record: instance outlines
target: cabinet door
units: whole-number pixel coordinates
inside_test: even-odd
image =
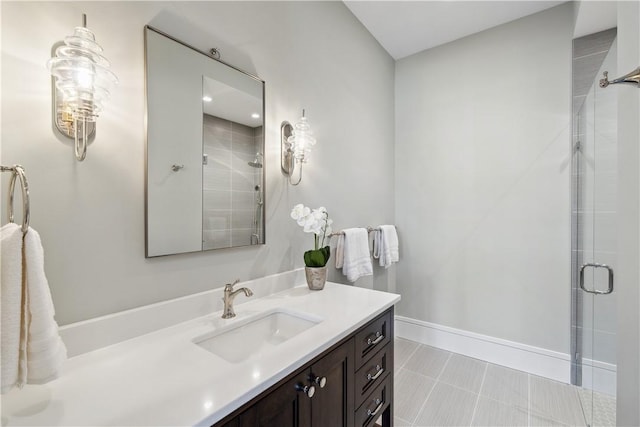
[[[311,382],[315,382],[316,392],[311,401],[312,425],[316,427],[353,427],[354,399],[354,387],[353,383],[354,371],[354,344],[352,339],[345,343],[312,365],[309,378]],[[323,378],[325,378],[324,387],[320,387]]]
[[[250,408],[242,414],[236,417],[222,425],[217,424],[213,427],[254,427],[257,425],[255,408]]]
[[[254,413],[256,421],[256,425],[260,427],[311,427],[311,399],[304,391],[299,389],[302,386],[308,385],[308,370],[304,372],[283,384],[264,398],[259,401],[254,409]]]

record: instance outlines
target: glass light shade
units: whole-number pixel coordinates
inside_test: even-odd
[[[296,160],[303,162],[307,162],[311,147],[316,144],[316,140],[313,136],[313,133],[307,119],[303,114],[300,121],[296,123],[292,132],[291,136],[288,137],[287,142],[290,146]]]
[[[94,122],[103,109],[103,103],[109,98],[111,89],[118,81],[117,77],[109,68],[109,61],[101,55],[102,47],[96,43],[94,34],[85,27],[76,27],[73,35],[65,38],[64,44],[56,49],[56,56],[47,62],[47,66],[52,76],[56,77],[56,87],[63,95],[64,101],[71,113],[73,119],[77,121]]]

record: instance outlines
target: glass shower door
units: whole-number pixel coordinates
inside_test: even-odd
[[[616,45],[615,40],[605,57],[595,80],[588,92],[577,118],[576,168],[577,214],[575,276],[578,280],[577,299],[577,332],[576,361],[578,368],[576,385],[582,385],[580,393],[587,424],[591,426],[615,426],[616,356],[616,306],[615,277],[617,242],[616,218],[617,196],[617,106],[616,90],[601,89],[597,83],[604,69],[615,75],[616,55]]]

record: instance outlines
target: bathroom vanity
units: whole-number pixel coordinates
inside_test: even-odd
[[[301,269],[242,283],[253,290],[254,297],[239,296],[235,303],[236,318],[222,319],[222,288],[66,326],[60,331],[71,356],[65,363],[61,377],[44,385],[28,385],[2,396],[2,426],[134,425],[139,426],[314,426],[331,427],[344,426],[371,427],[380,418],[390,427],[393,416],[393,306],[400,299],[399,295],[327,282],[323,291],[310,291],[304,283],[304,273]]]
[[[350,426],[365,427],[373,425],[380,418],[384,427],[390,427],[393,414],[393,307],[382,314],[344,340],[300,368],[247,404],[216,424],[215,427],[237,427],[260,426],[288,427],[299,426]]]

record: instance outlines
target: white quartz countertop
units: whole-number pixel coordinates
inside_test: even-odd
[[[327,283],[323,291],[311,291],[304,285],[250,301],[236,307],[237,317],[225,321],[218,312],[71,358],[66,362],[61,377],[45,385],[25,387],[2,396],[2,426],[24,425],[59,426],[83,425],[210,426],[338,342],[399,301],[399,295],[331,283]],[[272,309],[283,309],[322,318],[320,323],[280,344],[234,365],[194,344],[193,340],[203,335]]]

